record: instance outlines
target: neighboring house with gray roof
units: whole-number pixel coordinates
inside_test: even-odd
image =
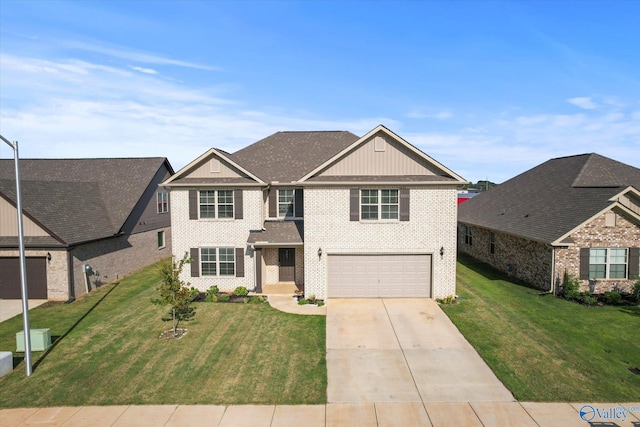
[[[598,293],[614,289],[628,292],[639,272],[640,222],[640,169],[596,154],[584,154],[552,159],[503,183],[492,189],[482,193],[459,206],[458,215],[459,226],[458,249],[539,289],[556,291],[566,272],[581,280],[581,290],[590,289]]]
[[[161,185],[170,189],[174,255],[180,257],[189,252],[193,262],[181,278],[203,291],[214,285],[227,292],[241,286],[259,293],[272,285],[287,285],[316,298],[402,296],[442,297],[455,293],[456,244],[456,187],[465,180],[383,126],[378,126],[362,137],[343,131],[303,132],[278,132],[232,154],[213,148],[196,159]]]
[[[20,164],[24,235],[29,299],[71,300],[101,284],[113,281],[171,254],[171,236],[168,192],[157,185],[173,175],[173,169],[166,158],[107,158],[103,159],[21,159]],[[2,159],[0,163],[0,299],[21,298],[18,250],[18,237],[14,166],[13,160]]]

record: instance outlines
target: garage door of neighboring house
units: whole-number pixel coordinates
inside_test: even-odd
[[[7,299],[22,299],[21,288],[20,267],[19,258],[14,257],[8,258],[0,258],[0,298]],[[32,257],[26,258],[26,266],[28,293],[28,298],[33,299],[47,299],[47,287],[46,258]]]
[[[335,298],[353,297],[357,298],[376,297],[431,297],[431,276],[432,266],[431,255],[425,254],[329,254],[328,259],[328,296]]]

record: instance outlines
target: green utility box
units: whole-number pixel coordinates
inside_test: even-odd
[[[31,351],[44,351],[48,349],[51,345],[51,337],[49,328],[45,328],[41,329],[30,329],[30,335]],[[16,333],[16,344],[17,352],[25,352],[25,347],[24,330]]]

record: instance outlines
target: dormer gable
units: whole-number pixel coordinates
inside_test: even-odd
[[[256,176],[235,162],[231,155],[215,148],[212,148],[187,165],[170,178],[160,185],[167,187],[178,186],[209,185],[264,185],[265,183]]]

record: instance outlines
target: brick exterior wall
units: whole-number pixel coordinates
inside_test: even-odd
[[[616,224],[613,228],[605,226],[605,213],[571,233],[570,238],[575,242],[572,246],[552,248],[548,245],[494,231],[495,253],[491,254],[489,249],[490,231],[476,226],[472,226],[473,246],[465,244],[464,224],[460,224],[458,230],[458,247],[460,252],[465,253],[536,288],[543,290],[551,290],[553,280],[556,292],[563,278],[565,271],[576,278],[580,277],[580,248],[627,248],[640,246],[640,226],[631,221],[619,212],[616,216]],[[613,279],[601,279],[596,281],[582,280],[580,290],[601,293],[615,289],[625,292],[630,291],[634,282],[633,277],[627,280]]]
[[[556,249],[556,279],[561,282],[565,269],[570,275],[580,278],[580,248],[627,248],[640,246],[640,225],[631,221],[618,211],[615,221],[616,225],[612,227],[605,226],[605,213],[599,216],[570,235],[576,246]],[[600,279],[595,281],[581,280],[581,291],[591,290],[596,293],[602,293],[612,290],[618,290],[622,292],[630,292],[633,286],[634,277],[627,280],[613,279]]]
[[[51,248],[47,249],[31,249],[27,248],[25,251],[25,257],[46,257],[47,252],[51,254],[51,261],[47,262],[46,270],[47,274],[47,296],[49,300],[56,301],[67,301],[69,292],[68,281],[68,264],[67,251],[64,249]],[[19,251],[16,249],[0,249],[0,257],[19,257]]]
[[[180,258],[192,248],[205,247],[232,247],[245,249],[244,264],[244,277],[213,277],[209,276],[191,277],[189,265],[184,270],[180,278],[203,292],[215,284],[222,291],[232,291],[239,286],[243,286],[250,290],[255,288],[255,258],[254,251],[246,244],[250,230],[260,230],[263,224],[262,214],[264,206],[262,189],[243,189],[243,219],[233,219],[217,220],[213,219],[189,220],[189,188],[172,188],[170,194],[170,206],[173,241],[173,253],[176,257]]]
[[[465,244],[465,226],[461,224],[458,228],[458,250],[469,255],[478,260],[486,263],[501,271],[538,289],[545,290],[551,290],[552,264],[552,250],[548,245],[503,233],[494,232],[495,251],[492,255],[490,251],[490,231],[481,227],[472,226],[472,245]]]
[[[102,285],[115,281],[140,269],[171,255],[171,227],[158,229],[130,235],[125,235],[80,245],[72,248],[70,252],[73,258],[73,277],[75,296],[80,296],[86,292],[85,274],[83,270],[83,265],[90,265],[92,272],[88,277],[90,291]],[[160,249],[157,243],[157,232],[165,230],[165,247]]]
[[[28,257],[44,257],[47,253],[51,253],[51,261],[47,261],[47,296],[50,301],[67,301],[71,296],[78,297],[86,293],[86,286],[83,265],[90,265],[94,274],[89,276],[90,284],[90,290],[132,273],[161,259],[167,257],[171,254],[171,227],[139,233],[128,236],[124,235],[76,246],[69,250],[52,248],[48,249],[27,249],[24,254]],[[160,250],[157,245],[157,231],[165,231],[165,247]],[[72,271],[73,295],[69,294],[69,276],[68,271],[70,255],[73,263]],[[19,256],[19,252],[15,250],[0,250],[0,256]]]
[[[430,186],[420,188],[412,187],[410,191],[410,221],[404,222],[399,221],[371,223],[350,221],[349,188],[319,187],[305,188],[304,196],[305,216],[305,252],[304,256],[305,274],[304,285],[306,294],[326,299],[327,283],[327,254],[338,253],[433,253],[432,289],[434,298],[455,294],[456,248],[455,234],[457,210],[457,197],[455,188],[444,186]],[[317,253],[318,248],[322,248],[323,256],[319,259]],[[438,254],[442,246],[445,250],[443,258]]]

